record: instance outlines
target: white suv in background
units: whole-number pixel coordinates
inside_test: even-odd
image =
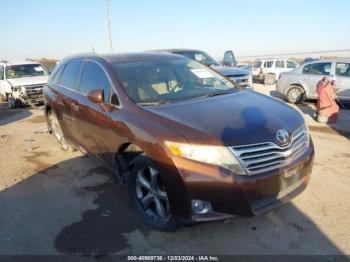
[[[14,62],[0,61],[0,100],[6,100],[10,109],[22,104],[25,105],[31,105],[36,104],[43,103],[43,87],[48,81],[49,75],[42,65],[36,62],[27,61],[19,62]]]
[[[253,80],[256,81],[262,81],[267,85],[271,85],[275,83],[278,79],[280,74],[283,72],[288,72],[298,67],[299,65],[295,61],[286,59],[265,59],[263,60],[256,60],[254,64],[253,63],[252,72]]]

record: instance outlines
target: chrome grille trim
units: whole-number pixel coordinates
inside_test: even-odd
[[[250,76],[246,74],[232,74],[230,75],[226,75],[226,77],[231,78],[242,78]]]
[[[308,133],[306,128],[307,127],[303,125],[296,130],[292,135],[290,144],[284,147],[282,147],[272,142],[266,142],[254,144],[228,147],[231,151],[236,157],[245,169],[248,175],[256,174],[273,170],[287,165],[298,158],[304,153],[307,148],[308,142]]]
[[[45,85],[41,84],[39,85],[28,85],[24,86],[25,88],[26,95],[29,97],[34,96],[43,95],[43,86]]]

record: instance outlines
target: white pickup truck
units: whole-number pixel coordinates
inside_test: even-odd
[[[48,82],[49,75],[42,65],[36,62],[25,61],[21,62],[12,62],[2,61],[0,64],[0,95],[2,100],[6,100],[8,102],[9,108],[13,108],[20,105],[31,105],[36,104],[43,103],[43,89],[44,85]]]

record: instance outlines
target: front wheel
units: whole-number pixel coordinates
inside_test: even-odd
[[[143,154],[138,156],[130,163],[131,167],[131,171],[127,179],[127,183],[129,192],[139,214],[148,224],[162,231],[174,231],[179,227],[180,223],[171,212],[170,203],[166,189],[160,178],[159,170],[153,161]]]
[[[8,100],[8,108],[10,109],[14,109],[16,106],[16,100],[11,97],[10,97],[6,100]]]

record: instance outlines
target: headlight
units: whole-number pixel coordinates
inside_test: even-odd
[[[236,174],[243,175],[245,174],[245,172],[235,157],[227,147],[221,146],[192,145],[191,144],[181,143],[166,141],[165,144],[170,150],[174,155],[185,158],[200,162],[206,163],[219,166],[227,169],[231,171]]]
[[[17,86],[13,88],[13,91],[18,92],[16,91],[21,91],[22,90],[22,86]]]

